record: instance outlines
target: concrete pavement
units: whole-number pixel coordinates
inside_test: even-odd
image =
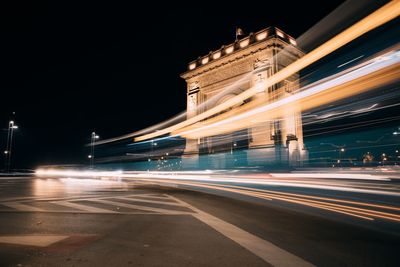
[[[30,178],[17,180],[9,179],[0,179],[0,266],[7,266],[272,266],[398,266],[400,244],[398,236],[334,221],[289,209],[283,209],[267,203],[256,203],[174,188],[140,185],[133,182],[85,179]],[[33,244],[31,240],[40,240],[42,245]]]

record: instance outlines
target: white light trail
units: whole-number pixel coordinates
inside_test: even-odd
[[[237,115],[218,121],[214,123],[189,130],[175,133],[176,136],[180,135],[184,137],[197,138],[206,136],[207,130],[218,127],[220,129],[228,129],[223,126],[245,120],[248,124],[251,118],[258,114],[264,113],[276,109],[281,108],[290,104],[294,104],[302,99],[306,99],[335,87],[345,84],[349,82],[376,72],[383,69],[400,63],[399,51],[397,51],[384,56],[385,57],[380,56],[360,65],[344,71],[329,78],[324,79],[322,82],[317,82],[316,85],[313,84],[304,88],[298,93],[276,101]],[[212,135],[217,134],[214,132]],[[218,134],[223,132],[218,132]]]
[[[342,64],[336,67],[339,68],[340,68],[351,63],[352,62],[353,62],[365,56],[363,55],[360,56],[355,58]]]

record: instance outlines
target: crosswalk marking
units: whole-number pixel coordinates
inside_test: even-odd
[[[15,211],[24,212],[39,212],[62,213],[69,213],[73,212],[80,213],[122,214],[149,214],[172,215],[185,215],[194,213],[187,206],[177,202],[166,195],[144,194],[128,194],[117,196],[119,195],[102,195],[94,194],[92,195],[87,195],[78,198],[73,196],[56,198],[52,197],[42,198],[44,197],[34,198],[30,197],[24,198],[16,198],[11,201],[11,199],[4,200],[0,200],[0,207],[2,205],[10,208],[13,210],[0,210],[4,212],[11,212]],[[108,209],[106,206],[124,207],[133,210],[131,211],[124,211]],[[33,206],[36,203],[47,203],[52,205],[45,208]],[[96,204],[104,204],[105,208],[96,206]],[[154,207],[154,204],[159,205],[164,205],[161,207]],[[179,207],[186,208],[186,210],[176,209]],[[66,207],[70,209],[57,208],[57,206],[62,207]]]
[[[36,207],[32,206],[17,202],[4,202],[0,204],[17,210],[21,210],[28,211],[37,212],[44,211],[43,209]]]
[[[95,207],[87,205],[80,204],[72,202],[64,201],[52,201],[54,202],[50,202],[50,203],[59,205],[72,208],[89,212],[98,213],[117,213],[114,211],[108,210]]]
[[[147,199],[145,200],[137,198],[131,197],[118,197],[114,199],[126,200],[138,202],[142,202],[149,203],[159,204],[173,206],[178,206],[185,207],[182,204],[174,202],[167,202],[163,201],[147,200]]]
[[[143,206],[131,204],[124,203],[120,202],[112,201],[101,199],[91,199],[90,201],[106,204],[111,205],[129,208],[133,209],[142,210],[159,213],[166,214],[192,214],[189,212],[179,211],[175,210],[171,210],[160,208],[151,207],[147,206]]]
[[[155,195],[151,194],[134,194],[130,195],[123,196],[125,197],[138,197],[147,199],[148,198],[164,200],[170,200],[170,199],[164,196]]]
[[[22,245],[33,246],[42,247],[46,247],[50,245],[65,239],[69,237],[70,236],[58,235],[18,235],[16,236],[0,236],[0,243],[4,243]]]
[[[205,212],[175,197],[165,194],[161,196],[148,195],[144,197],[140,194],[129,194],[131,195],[113,196],[94,196],[87,198],[58,198],[58,201],[48,197],[47,201],[42,199],[36,203],[48,203],[70,208],[73,210],[61,210],[54,206],[47,209],[40,208],[30,205],[34,204],[35,200],[26,198],[25,200],[0,202],[0,204],[11,208],[21,212],[43,212],[66,213],[100,214],[155,215],[190,215],[212,228],[262,259],[266,262],[274,266],[288,267],[290,266],[309,267],[313,266],[312,264],[270,242],[248,232],[219,218]],[[26,244],[36,246],[48,246],[46,245],[67,238],[63,236],[53,236],[55,237],[42,236],[33,238],[30,236],[4,236],[0,238],[0,243]],[[91,204],[96,205],[103,204],[107,206],[122,207],[128,208],[134,210],[130,212],[118,211],[92,206]],[[172,209],[153,207],[145,204],[154,204],[169,205]],[[120,202],[118,201],[134,201],[144,203],[142,205]],[[179,207],[186,208],[188,211],[177,210],[173,207]],[[85,201],[84,204],[80,201]]]

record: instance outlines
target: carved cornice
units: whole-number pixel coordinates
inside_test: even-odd
[[[263,44],[258,44],[258,47],[255,49],[250,49],[241,51],[241,53],[233,54],[232,56],[228,57],[223,60],[201,67],[200,67],[194,71],[187,72],[182,74],[181,77],[185,79],[186,80],[199,76],[216,69],[236,62],[249,56],[251,56],[262,51],[266,49],[273,48],[277,48],[281,49],[284,47],[280,44],[275,43],[271,43],[267,45]],[[272,41],[274,40],[269,40]]]
[[[189,70],[182,74],[181,77],[187,80],[202,73],[233,61],[238,58],[248,55],[249,51],[252,51],[249,53],[256,53],[258,49],[254,49],[255,47],[262,50],[270,47],[267,44],[271,43],[271,39],[278,48],[288,47],[295,54],[299,57],[304,53],[298,49],[295,39],[279,29],[275,27],[270,27],[255,33],[251,33],[248,37],[238,40],[231,44],[222,47],[218,50],[212,51],[207,55],[189,63]]]

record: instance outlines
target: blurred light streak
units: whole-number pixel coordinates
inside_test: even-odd
[[[36,173],[38,177],[49,176],[80,177],[91,177],[95,178],[104,177],[117,177],[126,181],[158,183],[166,185],[177,185],[210,189],[269,200],[275,200],[317,208],[368,220],[381,219],[400,222],[400,207],[389,205],[358,200],[341,199],[340,196],[334,197],[320,196],[307,193],[296,193],[282,192],[279,186],[271,190],[263,188],[254,188],[254,186],[278,185],[286,187],[305,188],[373,194],[377,195],[400,196],[400,191],[394,191],[390,184],[385,187],[380,183],[388,180],[387,176],[356,173],[312,173],[308,172],[298,173],[283,173],[247,174],[236,172],[211,171],[169,172],[123,172],[74,170],[52,169],[38,169]],[[80,185],[89,185],[97,184],[96,180],[83,179],[81,184],[80,179],[61,178],[61,182],[73,182],[73,188],[77,190]],[[374,180],[376,184],[372,184],[363,180],[368,181]],[[44,191],[40,190],[43,195]]]
[[[197,128],[193,126],[173,133],[175,135],[193,139],[225,133],[245,128],[250,126],[254,120],[255,116],[260,119],[257,121],[272,119],[276,117],[280,117],[279,112],[283,111],[286,107],[296,105],[302,111],[309,109],[363,92],[392,81],[398,80],[400,76],[399,64],[400,60],[398,56],[399,52],[392,53],[389,60],[372,60],[358,68],[352,68],[351,71],[346,71],[329,79],[324,79],[324,82],[312,85],[298,93],[265,105],[241,113],[219,121],[216,116],[209,121],[216,121],[205,126],[203,121]],[[235,110],[232,110],[229,114],[238,113],[247,107],[243,106]],[[228,115],[221,114],[225,117]]]
[[[306,176],[308,178],[316,178],[337,179],[351,179],[370,180],[374,180],[389,181],[391,180],[387,176],[383,176],[367,174],[352,174],[344,173],[344,174],[332,172],[330,173],[307,173]],[[272,178],[273,177],[300,178],[304,178],[306,174],[299,173],[301,174],[293,173],[271,173]]]
[[[120,171],[95,171],[83,170],[85,171],[79,170],[73,170],[51,169],[38,169],[35,171],[35,175],[40,176],[58,176],[85,177],[114,177],[122,174],[124,172]]]
[[[185,186],[205,188],[221,191],[237,193],[239,194],[262,199],[271,201],[272,200],[280,200],[286,202],[298,204],[317,208],[331,211],[348,215],[368,220],[373,220],[373,218],[360,215],[355,212],[349,211],[344,208],[332,207],[326,204],[319,204],[306,201],[299,199],[288,198],[276,196],[269,197],[264,194],[253,192],[246,189],[244,190],[237,190],[227,189],[226,186],[205,184],[203,183],[191,183],[179,181],[174,181],[175,184],[183,185]],[[162,180],[155,180],[163,185],[166,182]],[[171,183],[170,181],[167,183]]]
[[[330,175],[323,175],[323,178],[318,178],[321,181],[306,179],[309,178],[317,178],[315,175],[302,173],[302,175],[287,174],[288,179],[277,178],[273,177],[274,174],[269,174],[272,178],[266,178],[262,179],[258,177],[255,178],[250,175],[238,177],[232,175],[225,175],[221,176],[215,175],[211,171],[203,172],[189,173],[180,171],[162,172],[128,172],[116,171],[118,172],[96,171],[64,170],[58,169],[40,169],[36,171],[36,176],[55,176],[78,177],[109,177],[132,178],[151,178],[149,179],[159,178],[173,180],[207,181],[210,182],[224,182],[241,183],[257,185],[275,185],[291,187],[297,187],[340,191],[347,192],[354,192],[393,196],[400,196],[400,192],[385,190],[377,190],[381,188],[375,188],[374,190],[367,188],[358,188],[348,187],[348,184],[343,185],[343,182],[333,180],[339,178],[344,178],[343,176],[333,173]],[[351,179],[357,179],[362,180],[364,179],[371,180],[371,176],[364,174],[355,174],[350,175]],[[376,176],[374,180],[388,178],[389,177],[381,176]]]
[[[380,2],[375,0],[346,0],[346,1],[326,16],[316,24],[309,29],[306,34],[304,34],[298,38],[296,40],[299,46],[304,49],[307,50],[319,44],[328,37],[350,25],[354,21],[366,15],[374,9],[384,4],[384,1]]]
[[[267,190],[249,188],[229,185],[197,183],[191,183],[179,181],[180,182],[173,182],[181,185],[207,188],[222,191],[238,193],[240,194],[268,200],[278,200],[323,209],[340,213],[369,220],[373,220],[372,217],[400,222],[400,215],[395,213],[384,212],[371,209],[371,208],[380,208],[390,210],[399,211],[400,208],[386,205],[379,205],[356,201],[349,201],[332,198],[322,197],[316,197],[307,195],[286,193]],[[369,207],[370,209],[364,208],[360,208],[352,206],[332,203],[333,202],[352,204]],[[162,183],[164,180],[156,180]],[[311,200],[312,199],[319,199],[319,201]],[[237,190],[232,190],[233,187]],[[172,183],[169,180],[168,183]],[[254,192],[256,190],[259,192]]]
[[[307,135],[307,131],[306,130],[304,134],[303,132],[304,137],[308,137],[326,134],[328,133],[339,132],[345,130],[353,129],[368,126],[373,125],[390,122],[391,121],[397,121],[400,117],[400,116],[395,116],[397,117],[392,117],[384,119],[380,119],[372,120],[364,122],[359,122],[351,123],[343,125],[340,125],[328,127],[316,128],[311,131],[316,131],[316,133],[308,134]],[[320,131],[324,129],[331,129],[331,130],[325,131]],[[353,126],[343,127],[347,125],[351,125]],[[330,128],[339,128],[337,129],[332,129]]]
[[[342,64],[337,66],[337,68],[340,68],[351,63],[352,62],[353,62],[363,57],[364,57],[364,55],[360,55],[362,56],[357,57]]]
[[[391,1],[371,14],[356,23],[350,27],[296,61],[273,75],[265,82],[264,87],[267,88],[287,78],[320,59],[362,35],[371,30],[376,28],[393,19],[399,16],[400,12],[400,1]],[[253,96],[258,92],[258,88],[253,87],[230,99],[225,102],[202,113],[175,125],[163,129],[156,132],[140,136],[133,139],[136,141],[142,141],[173,132],[216,114],[241,103],[245,100]]]
[[[323,200],[342,203],[351,204],[362,206],[364,206],[380,208],[388,210],[400,211],[400,207],[396,207],[392,206],[369,203],[368,203],[357,201],[344,200],[340,199],[324,197],[314,196],[302,194],[289,193],[272,191],[270,190],[260,189],[256,189],[252,188],[253,191],[266,192],[287,196],[294,196],[304,198],[314,199],[319,200]],[[246,188],[242,187],[242,188],[247,189],[249,188]]]
[[[398,98],[399,94],[397,89],[392,92],[386,92],[385,90],[383,95],[374,96],[370,96],[366,99],[354,101],[346,104],[341,104],[337,106],[333,107],[323,107],[323,109],[319,111],[312,111],[312,113],[309,112],[302,115],[303,119],[303,125],[308,125],[316,123],[322,123],[326,122],[340,119],[348,117],[356,117],[366,115],[367,113],[384,109],[395,107],[400,105],[400,103],[390,104],[385,104],[384,101],[390,101],[394,99]],[[344,114],[337,116],[333,116],[328,119],[323,119],[324,115],[329,112],[336,112],[340,113],[344,112]],[[369,107],[365,108],[364,105],[372,105]]]
[[[344,211],[342,209],[330,207],[326,205],[317,204],[313,203],[308,203],[301,200],[296,200],[279,197],[273,197],[271,198],[264,195],[266,194],[262,194],[246,190],[235,190],[229,189],[224,186],[220,186],[201,183],[174,182],[182,185],[187,186],[207,188],[221,191],[237,193],[239,194],[262,199],[271,201],[275,199],[275,200],[279,200],[297,204],[304,205],[321,209],[327,210],[344,214],[368,220],[373,220],[372,218],[355,214],[350,212]],[[165,181],[159,180],[160,183],[164,183]]]

